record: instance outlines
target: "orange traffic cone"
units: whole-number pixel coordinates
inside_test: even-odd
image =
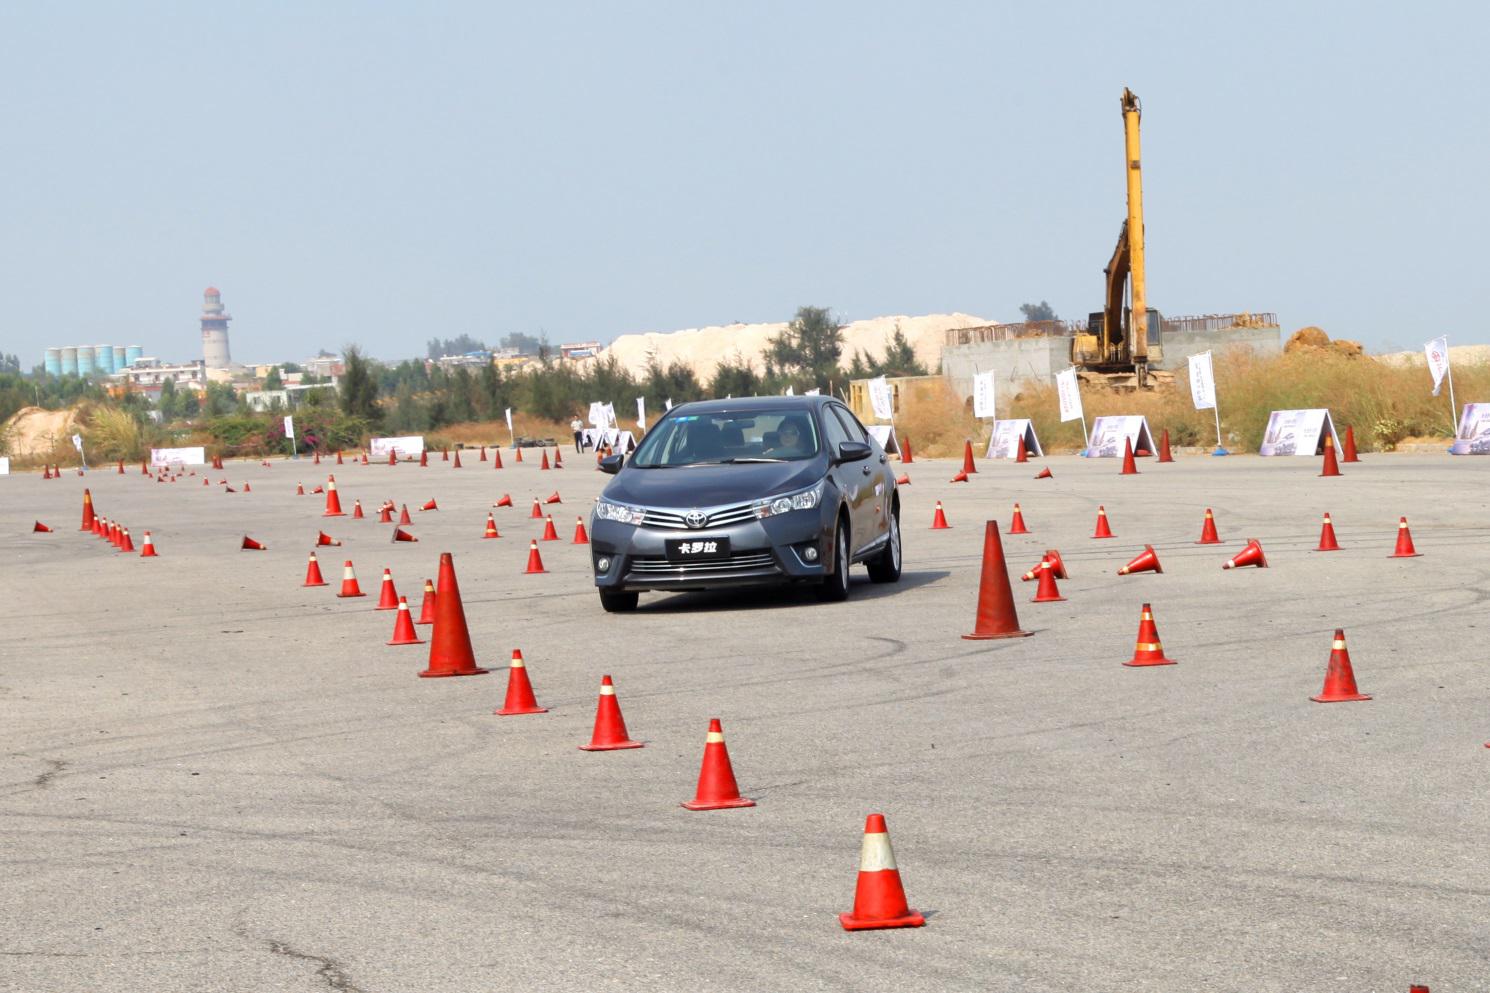
[[[390,449],[388,453],[388,465],[392,466],[396,466],[397,462],[397,457],[396,450]]]
[[[1343,446],[1343,457],[1342,461],[1346,463],[1356,463],[1361,461],[1357,452],[1353,429],[1353,426],[1347,426]]]
[[[558,536],[551,516],[547,516],[545,528],[540,540],[545,541],[558,541]]]
[[[972,448],[970,440],[965,440],[964,458],[962,472],[969,475],[977,472]]]
[[[119,547],[119,552],[130,553],[135,552],[135,547],[132,542],[128,528],[123,528],[121,540]]]
[[[1405,557],[1419,557],[1421,553],[1416,552],[1405,516],[1399,519],[1399,526],[1394,553],[1390,557],[1398,558]]]
[[[1122,664],[1131,667],[1138,667],[1176,664],[1176,660],[1165,657],[1149,603],[1144,603],[1141,610],[1141,618],[1133,657]]]
[[[402,504],[398,521],[396,522],[400,525],[411,525],[412,522],[408,511],[407,504]]]
[[[1329,551],[1340,550],[1333,527],[1330,515],[1327,511],[1324,515],[1319,543],[1315,551]]]
[[[243,486],[243,492],[247,493],[251,491],[251,483],[245,482]]]
[[[523,462],[522,450],[520,447],[514,447],[514,457],[516,462]]]
[[[336,465],[343,465],[343,454],[341,450],[338,450],[336,457]]]
[[[242,541],[241,550],[267,550],[267,546],[260,542],[245,535]]]
[[[34,522],[33,533],[52,533],[53,529],[39,520]]]
[[[123,475],[125,472],[122,459],[117,461],[117,474]]]
[[[560,494],[556,491],[543,501],[544,503],[549,505],[562,503]]]
[[[532,509],[529,515],[530,519],[542,519],[544,515],[541,508],[542,506],[541,501],[535,497],[533,503]]]
[[[931,529],[948,529],[951,527],[948,522],[943,510],[941,502],[937,501],[935,506],[935,510]]]
[[[483,539],[495,539],[501,537],[496,527],[493,515],[489,512],[484,532],[482,536]]]
[[[1047,467],[1041,470],[1034,479],[1043,479],[1052,478],[1052,474],[1050,469]]]
[[[365,451],[361,454],[360,463],[361,465],[365,466],[369,465],[369,454]]]
[[[423,600],[421,606],[421,614],[415,624],[424,625],[433,624],[435,619],[436,594],[434,584],[429,578],[425,582]]]
[[[393,582],[390,569],[385,568],[382,579],[379,601],[375,609],[380,610],[388,610],[397,609],[399,598]]]
[[[411,616],[406,597],[398,597],[396,621],[392,638],[387,644],[391,646],[401,645],[424,644],[423,640],[418,638]]]
[[[538,706],[526,669],[525,662],[520,650],[513,649],[509,670],[509,681],[503,706],[493,714],[505,716],[546,713],[548,709]]]
[[[334,546],[340,546],[342,542],[331,537],[321,530],[318,535],[315,543],[317,547]]]
[[[1309,697],[1315,702],[1345,702],[1371,700],[1371,696],[1359,694],[1349,654],[1342,629],[1336,629],[1328,662],[1323,688],[1319,695]]]
[[[460,456],[460,451],[458,448],[455,452],[452,468],[457,469],[462,467]]]
[[[978,600],[974,631],[961,637],[968,640],[981,640],[1028,636],[1033,633],[1020,629],[998,528],[996,520],[986,522]]]
[[[540,470],[546,471],[550,469],[550,467],[547,455],[546,450],[543,450],[541,459]]]
[[[1122,468],[1120,475],[1139,474],[1134,459],[1134,454],[1130,438],[1125,440],[1125,444]]]
[[[297,488],[296,495],[301,496],[306,495],[302,484],[297,482]]]
[[[341,598],[365,597],[355,576],[352,560],[345,560],[344,565],[343,578],[340,590],[337,596]]]
[[[897,486],[906,486],[910,485],[911,481],[908,474],[901,474],[896,481]]]
[[[428,467],[428,455],[427,450],[421,450],[419,463],[421,467]]]
[[[955,483],[964,483],[969,481],[969,477],[967,472],[964,470],[959,472],[948,482]]]
[[[1038,578],[1042,563],[1049,562],[1055,578],[1061,580],[1069,579],[1061,555],[1057,549],[1046,549],[1040,561],[1028,571],[1021,576],[1021,581],[1029,582]]]
[[[311,493],[315,495],[323,494],[325,490],[324,486],[317,485],[312,489]],[[208,480],[204,479],[204,485],[209,485]]]
[[[90,531],[94,530],[95,514],[90,490],[85,488],[83,495],[83,502],[81,524],[80,530],[85,531]]]
[[[328,476],[328,482],[326,486],[326,505],[322,516],[344,516],[337,492],[334,476]]]
[[[483,462],[488,461],[487,448],[484,444],[480,448],[479,461]]]
[[[1163,570],[1152,545],[1145,545],[1145,550],[1118,571],[1119,577],[1139,572],[1151,572],[1162,574]]]
[[[504,493],[500,499],[493,504],[493,507],[501,508],[502,507],[513,507],[513,501],[509,494]]]
[[[572,541],[572,544],[579,545],[587,545],[590,543],[584,523],[583,517],[577,517],[577,522],[576,527]]]
[[[386,503],[379,508],[379,523],[392,523],[392,505]]]
[[[1009,531],[1010,534],[1025,534],[1030,533],[1027,528],[1023,519],[1020,504],[1016,502],[1014,506],[1013,516]]]
[[[524,575],[525,574],[536,574],[548,572],[543,565],[538,549],[537,541],[534,540],[530,542],[530,551]]]
[[[901,439],[901,464],[912,464],[914,460],[910,438],[908,437]]]
[[[553,464],[553,469],[563,469],[562,458],[562,450],[556,446]]]
[[[306,587],[318,587],[328,585],[322,575],[315,552],[312,550],[309,554],[308,564],[305,579],[302,585]]]
[[[924,926],[924,916],[909,907],[891,845],[884,816],[876,813],[868,815],[864,831],[853,911],[838,915],[842,928],[850,931]]]
[[[1166,428],[1162,431],[1160,446],[1160,452],[1157,461],[1160,463],[1170,463],[1174,462],[1170,447],[1170,442],[1168,429]]]
[[[755,801],[741,796],[733,771],[720,720],[711,717],[695,798],[680,805],[687,809],[697,811],[755,806]]]
[[[628,749],[644,747],[643,743],[630,740],[616,696],[611,676],[603,675],[601,684],[595,722],[591,742],[587,745],[578,746],[581,750],[594,751]]]
[[[152,540],[151,532],[147,530],[144,533],[140,556],[143,557],[159,557]]]
[[[396,525],[391,537],[391,543],[404,542],[417,542],[419,539],[412,534],[402,529],[403,528]]]
[[[360,499],[354,499],[354,509],[351,515],[353,519],[364,519],[365,516],[360,503]]]
[[[1028,454],[1026,444],[1022,435],[1018,438],[1017,448],[1017,452],[1015,460],[1016,463],[1026,463],[1028,460]]]
[[[435,607],[436,617],[432,632],[430,653],[426,670],[420,672],[419,677],[432,678],[484,674],[489,670],[476,666],[469,631],[455,574],[452,554],[441,553]]]
[[[438,509],[436,498],[432,498],[419,508],[421,512],[428,511],[437,511]]]
[[[493,466],[494,470],[499,470],[504,468],[499,448],[494,448],[492,455]]]
[[[442,449],[442,461],[450,462],[449,448],[444,448],[446,449]]]
[[[1338,476],[1342,475],[1339,469],[1332,434],[1326,433],[1323,442],[1323,459],[1322,470],[1319,476],[1324,477]]]
[[[1200,539],[1194,543],[1205,545],[1222,543],[1217,531],[1211,508],[1206,508],[1202,531]]]
[[[1094,533],[1092,537],[1098,539],[1114,538],[1116,536],[1111,532],[1104,505],[1099,505]]]
[[[1043,559],[1038,568],[1038,587],[1032,602],[1038,603],[1045,602],[1058,602],[1067,600],[1060,593],[1056,582],[1051,564],[1048,559]]]
[[[1249,540],[1243,550],[1222,565],[1224,570],[1252,566],[1260,568],[1267,568],[1268,564],[1260,543],[1254,538]]]

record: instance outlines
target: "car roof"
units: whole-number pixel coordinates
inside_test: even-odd
[[[751,413],[766,410],[789,410],[812,411],[836,399],[826,396],[769,396],[765,397],[745,397],[696,401],[675,405],[668,414],[684,411],[690,414],[737,413]]]

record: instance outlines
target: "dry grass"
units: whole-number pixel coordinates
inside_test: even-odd
[[[945,380],[930,380],[915,385],[914,391],[902,396],[895,426],[898,438],[910,440],[913,453],[930,457],[949,457],[961,455],[966,440],[973,439],[975,450],[981,453],[986,443],[987,427],[972,416],[970,406],[960,399]]]
[[[448,425],[430,432],[426,435],[426,447],[437,450],[461,444],[467,447],[478,447],[482,445],[493,447],[510,445],[512,436],[503,420],[464,422]],[[513,421],[513,433],[520,437],[555,440],[560,446],[572,443],[572,432],[567,422],[559,422],[514,412]],[[622,421],[622,429],[634,429],[634,425]]]

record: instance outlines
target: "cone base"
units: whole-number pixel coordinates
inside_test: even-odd
[[[494,715],[501,716],[514,716],[518,715],[547,713],[549,709],[540,707],[532,708],[501,709],[493,711]]]
[[[326,512],[321,516],[326,517],[346,516],[345,512],[335,512],[337,513]]]
[[[1387,557],[1392,558],[1402,558],[1421,557],[1423,553],[1418,553],[1415,552],[1411,553],[1394,553]]]
[[[338,598],[354,598],[365,597],[367,594],[359,592],[360,593],[337,593]]]
[[[755,801],[744,797],[740,797],[732,800],[722,800],[709,802],[694,800],[682,802],[680,806],[688,810],[697,811],[720,809],[752,807],[756,805]]]
[[[1017,629],[1009,632],[991,633],[979,633],[977,632],[961,635],[962,640],[990,640],[1032,636],[1034,632],[1021,630]]]
[[[1332,547],[1317,547],[1311,551],[1322,552],[1340,551],[1342,548],[1337,545]]]
[[[330,584],[322,580],[322,582],[316,583],[307,582],[302,584],[305,587],[322,587],[327,586]]]
[[[392,640],[384,644],[391,646],[406,645],[417,645],[426,643],[423,639],[417,639],[405,640]]]
[[[923,926],[925,922],[924,916],[915,910],[911,910],[909,914],[899,917],[876,920],[863,920],[855,919],[851,913],[844,913],[839,915],[840,923],[845,930],[852,931],[879,929],[885,929]]]
[[[1117,536],[1113,534],[1109,534],[1101,535],[1095,534],[1091,537],[1095,540],[1098,539],[1113,539]]]
[[[419,678],[436,678],[462,676],[486,674],[491,670],[477,667],[469,670],[445,671],[439,671],[425,670],[418,673]]]
[[[1218,538],[1214,540],[1198,540],[1194,543],[1198,545],[1217,545],[1225,543]]]
[[[587,745],[577,746],[579,750],[590,751],[598,751],[632,749],[644,747],[644,742],[628,741],[612,744],[603,744],[599,745],[592,743]]]
[[[1317,696],[1311,696],[1309,700],[1320,703],[1341,702],[1368,701],[1373,698],[1369,695],[1358,694],[1337,696],[1326,696],[1322,694]]]
[[[1165,657],[1157,659],[1140,659],[1136,657],[1122,663],[1125,667],[1140,667],[1170,665],[1178,664],[1176,660]]]
[[[523,574],[545,574],[549,571],[545,569],[527,569]]]
[[[1067,600],[1067,598],[1063,596],[1047,597],[1041,597],[1037,596],[1031,599],[1031,603],[1058,602],[1063,602]]]

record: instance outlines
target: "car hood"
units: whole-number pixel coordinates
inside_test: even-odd
[[[686,509],[745,503],[811,486],[825,475],[824,459],[776,463],[747,463],[647,469],[626,466],[605,489],[601,497],[613,501],[644,506]]]

